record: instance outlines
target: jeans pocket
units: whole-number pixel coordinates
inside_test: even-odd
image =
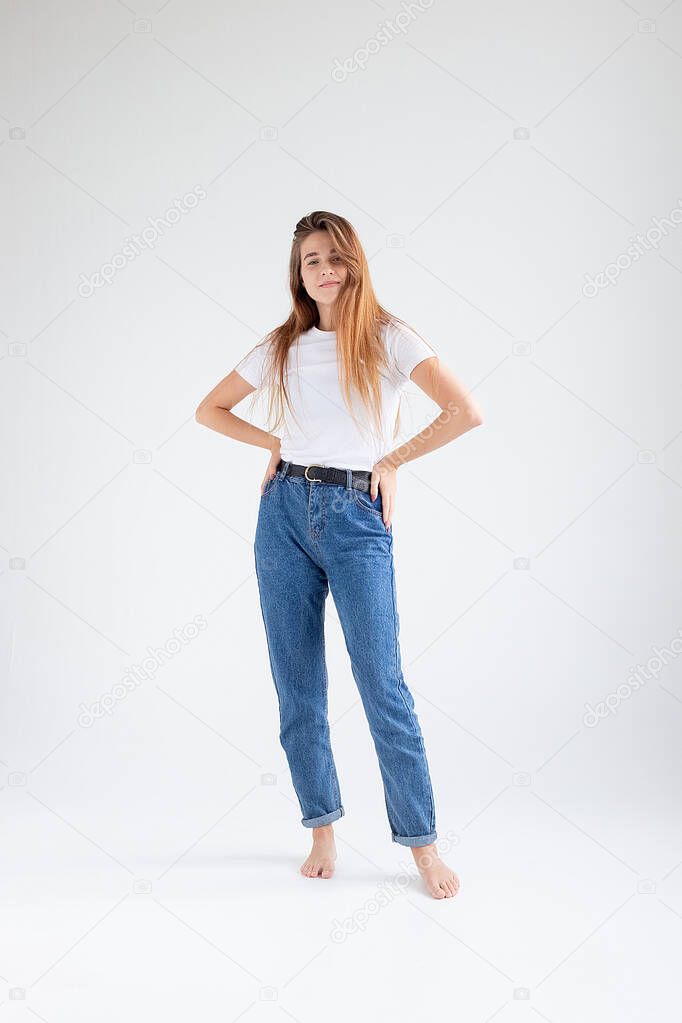
[[[376,501],[372,501],[369,492],[361,491],[352,486],[351,491],[354,504],[364,511],[375,515],[380,518],[383,518],[383,513],[381,493],[378,491]]]
[[[277,471],[274,476],[265,484],[265,487],[261,495],[261,500],[271,495],[274,490],[276,489],[277,485],[281,479],[281,472]]]

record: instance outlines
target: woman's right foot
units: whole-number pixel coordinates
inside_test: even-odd
[[[335,870],[336,849],[333,831],[333,824],[313,829],[313,845],[309,856],[299,869],[302,875],[309,877],[331,878]]]

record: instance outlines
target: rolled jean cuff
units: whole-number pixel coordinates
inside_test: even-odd
[[[300,821],[304,826],[312,828],[324,826],[337,820],[344,815],[344,808],[342,806],[337,809],[326,814],[313,818],[304,818]]]
[[[431,834],[412,837],[399,836],[395,834],[392,834],[392,841],[409,847],[417,847],[434,843],[437,838],[437,832],[433,831]]]

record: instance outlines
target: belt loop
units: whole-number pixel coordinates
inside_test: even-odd
[[[285,478],[287,474],[289,468],[292,463],[288,460],[289,461],[284,461],[281,476],[283,478]]]
[[[352,488],[353,478],[353,473],[352,469],[348,468],[346,470],[346,488],[349,492]]]

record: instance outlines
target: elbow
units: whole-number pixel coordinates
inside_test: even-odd
[[[470,405],[467,410],[467,418],[471,428],[483,425],[484,420],[483,419],[482,413],[478,405]]]
[[[216,417],[216,413],[231,413],[231,406],[226,406],[217,405],[212,402],[201,402],[195,412],[195,420],[200,424],[211,428],[215,428]]]
[[[454,421],[460,424],[457,432],[462,433],[484,423],[482,412],[477,402],[471,398],[464,400],[453,397],[451,401],[446,405],[441,406],[444,412],[449,412],[453,418]]]

